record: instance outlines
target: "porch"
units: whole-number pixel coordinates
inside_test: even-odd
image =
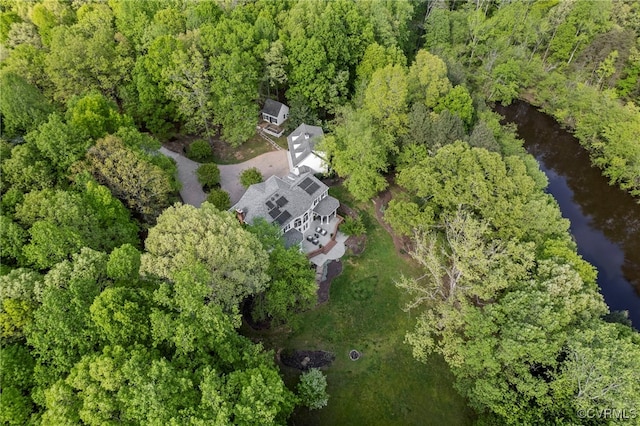
[[[346,240],[345,236],[338,232],[339,224],[344,220],[341,216],[333,214],[330,218],[324,217],[316,217],[311,223],[307,231],[303,233],[303,239],[301,245],[302,251],[305,253],[312,263],[318,265],[322,264],[328,260],[338,259],[344,255],[345,251],[344,241]]]
[[[275,124],[267,122],[268,121],[262,121],[257,127],[258,132],[263,132],[275,137],[279,137],[283,135],[285,130],[285,129]]]

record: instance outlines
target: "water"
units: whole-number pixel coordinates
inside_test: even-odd
[[[572,135],[560,127],[552,117],[540,112],[534,107],[524,102],[516,102],[507,107],[497,106],[496,111],[518,126],[518,132],[528,152],[534,156],[549,179],[547,191],[555,197],[564,216],[571,221],[570,231],[574,236],[580,255],[598,269],[598,283],[605,300],[612,311],[626,310],[635,328],[640,328],[640,204],[630,195],[614,186],[610,186],[600,170],[590,165],[589,155]]]

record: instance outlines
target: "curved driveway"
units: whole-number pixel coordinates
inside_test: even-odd
[[[265,180],[274,175],[282,177],[289,173],[287,154],[286,150],[268,152],[239,164],[225,165],[218,165],[220,172],[220,182],[221,188],[229,193],[232,205],[236,203],[246,191],[239,181],[239,176],[242,171],[255,166],[262,174]],[[196,171],[200,164],[187,158],[182,155],[161,147],[159,152],[176,160],[178,171],[178,179],[182,185],[180,195],[185,203],[199,207],[207,197],[197,179]]]
[[[178,172],[177,178],[181,184],[180,194],[184,203],[199,207],[206,198],[207,196],[203,190],[197,178],[196,171],[201,164],[187,158],[164,147],[161,147],[159,151],[166,156],[172,158],[176,161]]]

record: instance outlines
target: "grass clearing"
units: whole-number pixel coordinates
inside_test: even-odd
[[[473,423],[474,413],[453,387],[453,377],[444,361],[435,355],[427,365],[413,360],[410,347],[404,343],[404,334],[414,326],[415,318],[402,310],[407,298],[393,283],[401,274],[414,275],[419,272],[415,264],[397,255],[391,237],[374,219],[373,206],[369,210],[367,247],[362,255],[343,258],[344,272],[332,282],[329,302],[314,310],[301,315],[301,326],[289,334],[274,332],[262,337],[266,347],[307,350],[327,350],[336,353],[336,361],[325,371],[328,381],[329,405],[321,410],[310,411],[300,408],[292,417],[291,424],[300,425],[464,425]],[[285,379],[290,386],[296,384],[299,371],[286,368]],[[359,350],[362,355],[358,361],[350,361],[348,354],[351,349]],[[339,189],[331,192],[343,192]]]

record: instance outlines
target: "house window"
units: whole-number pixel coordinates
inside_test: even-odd
[[[298,219],[295,219],[294,225],[297,229],[298,228],[302,225],[302,220],[300,218],[296,218]]]
[[[303,221],[306,222],[307,222],[309,218],[309,214],[308,212],[304,214]]]

